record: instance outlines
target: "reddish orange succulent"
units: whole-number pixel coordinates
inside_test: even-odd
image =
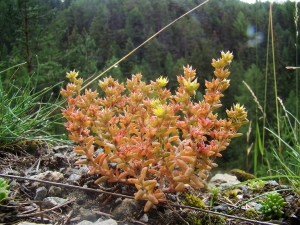
[[[192,101],[200,84],[197,83],[196,72],[191,66],[183,67],[184,74],[177,77],[179,85],[174,96],[166,87],[168,78],[161,77],[147,85],[142,79],[142,74],[137,74],[128,79],[125,85],[119,83],[111,77],[105,78],[99,82],[99,86],[106,96],[102,98],[98,96],[98,91],[85,90],[84,94],[80,93],[83,80],[77,79],[78,73],[74,71],[66,74],[71,83],[60,93],[67,98],[68,106],[61,112],[68,121],[65,125],[70,134],[70,138],[79,144],[73,150],[78,154],[85,155],[87,159],[79,160],[76,164],[89,164],[90,174],[99,174],[100,176],[96,183],[107,182],[122,182],[134,184],[136,188],[135,200],[147,200],[144,210],[148,211],[153,205],[166,201],[164,192],[176,192],[185,191],[188,186],[195,188],[202,188],[206,175],[205,171],[215,167],[214,159],[221,156],[220,152],[227,148],[232,138],[240,136],[237,132],[240,126],[248,122],[245,108],[237,103],[230,110],[226,110],[228,119],[218,119],[215,110],[221,107],[222,92],[229,87],[228,77],[230,73],[225,67],[231,63],[233,56],[230,52],[221,52],[221,58],[217,60],[213,59],[212,64],[216,78],[211,81],[205,81],[206,90],[202,101],[197,103]],[[95,144],[104,150],[99,154],[95,156],[94,149]],[[110,163],[117,163],[116,168],[110,167]]]

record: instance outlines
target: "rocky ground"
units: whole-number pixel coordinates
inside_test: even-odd
[[[143,212],[144,201],[135,201],[132,197],[136,187],[131,185],[112,183],[101,185],[95,185],[94,181],[99,177],[89,175],[87,167],[73,165],[80,157],[73,153],[71,146],[50,146],[41,142],[22,142],[0,151],[0,174],[10,176],[5,178],[10,186],[9,198],[1,202],[0,209],[0,224],[51,224],[64,225],[135,224],[220,224],[277,224],[300,225],[300,196],[288,186],[278,184],[276,181],[258,182],[236,185],[239,181],[236,176],[225,174],[218,174],[210,179],[206,188],[202,190],[189,189],[187,193],[167,194],[168,203],[156,205],[147,213]],[[266,219],[257,210],[262,206],[259,201],[264,201],[263,194],[275,190],[282,196],[286,204],[282,209],[283,213],[282,218]]]

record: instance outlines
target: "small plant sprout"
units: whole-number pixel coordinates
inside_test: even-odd
[[[213,200],[214,201],[217,199],[221,192],[221,189],[220,188],[215,186],[215,185],[209,187],[209,192],[211,193],[210,200],[210,206],[214,205],[213,204]]]
[[[249,189],[253,191],[258,191],[262,189],[263,189],[264,185],[265,187],[266,181],[260,180],[251,180],[248,184]]]
[[[214,184],[213,187],[212,185],[209,189],[209,191],[212,195],[214,199],[216,197],[221,193],[221,189],[220,188],[215,186]]]

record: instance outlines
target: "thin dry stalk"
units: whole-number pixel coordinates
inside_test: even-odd
[[[50,212],[54,210],[62,207],[69,204],[70,203],[74,202],[77,199],[74,198],[70,199],[63,203],[49,209],[33,213],[29,214],[24,214],[15,216],[18,218],[26,218],[35,216],[42,215],[48,212]]]
[[[283,103],[283,100],[279,97],[277,97],[278,100],[284,110],[286,118],[287,117],[288,117],[286,108],[285,107]]]
[[[250,121],[249,124],[249,128],[246,134],[247,138],[247,144],[249,144],[250,140],[250,135],[252,131],[252,121]]]
[[[246,166],[246,171],[249,171],[249,156],[253,146],[253,141],[247,150]]]
[[[258,106],[258,107],[262,113],[263,114],[263,118],[267,117],[266,116],[266,115],[256,96],[255,94],[248,84],[244,81],[242,81],[248,89],[253,97],[254,100]]]
[[[250,141],[250,137],[252,130],[252,121],[250,121],[249,126],[249,128],[246,134],[247,142],[247,146],[249,146],[247,149],[246,160],[246,171],[250,170],[249,169],[249,156],[253,146],[253,141],[250,145],[250,147],[249,145]]]

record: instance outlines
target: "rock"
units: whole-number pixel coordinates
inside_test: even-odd
[[[99,221],[97,221],[93,224],[95,225],[118,225],[118,224],[115,220],[111,219],[107,219],[107,220],[97,222]]]
[[[208,185],[209,187],[214,186],[219,186],[224,183],[228,183],[233,184],[240,183],[237,178],[238,177],[230,175],[226,173],[224,174],[217,174],[211,178],[211,179]]]
[[[139,220],[141,222],[145,222],[146,224],[149,220],[148,215],[146,213],[144,214],[143,215]]]
[[[76,225],[93,225],[94,223],[90,221],[84,220],[80,222]]]
[[[48,191],[48,196],[51,197],[62,197],[63,191],[64,190],[60,187],[55,186],[51,186]]]
[[[54,171],[46,171],[46,172],[31,176],[30,178],[42,180],[54,182],[58,182],[59,183],[63,181],[64,179],[64,175],[62,173]],[[41,186],[41,183],[39,182],[35,182],[31,184],[33,185],[31,186],[36,187]]]
[[[285,200],[288,202],[290,202],[294,200],[295,198],[295,196],[291,195],[287,196],[286,195]]]
[[[294,215],[290,217],[290,224],[293,225],[299,225],[300,223],[300,218],[299,218],[295,215]]]
[[[172,194],[169,195],[171,201],[176,202],[177,200],[177,199],[176,195]]]
[[[94,221],[97,219],[98,219],[99,216],[91,211],[90,209],[82,208],[80,208],[79,211],[81,219],[85,220]]]
[[[102,153],[103,153],[103,149],[101,148],[99,148],[95,151],[94,155],[96,156]]]
[[[56,153],[52,156],[55,158],[62,158],[64,161],[65,157],[62,153]]]
[[[287,185],[280,185],[280,187],[278,188],[283,189],[287,189],[291,188]]]
[[[22,222],[17,224],[18,225],[52,225],[50,224],[39,223],[27,222]]]
[[[84,174],[88,174],[89,172],[88,166],[87,165],[83,165],[78,168],[68,168],[63,171],[63,172],[65,176],[65,177],[69,177],[74,174],[82,176]]]
[[[228,212],[228,205],[226,204],[221,204],[219,205],[211,208],[212,211],[214,211],[226,213]]]
[[[78,223],[77,225],[118,225],[117,221],[116,221],[112,219],[107,219],[99,218],[96,222],[92,222],[87,220],[84,220]]]
[[[68,157],[61,153],[55,153],[52,158],[53,158],[51,162],[51,164],[49,164],[49,168],[52,169],[57,170],[55,169],[60,168],[59,170],[60,172],[64,170],[68,163]]]
[[[54,152],[64,152],[70,150],[71,147],[67,145],[64,145],[60,146],[56,146],[52,148]]]
[[[12,180],[9,184],[11,190],[20,188],[20,184],[15,180]]]
[[[221,189],[232,186],[241,182],[237,181],[235,182],[229,182],[220,184],[219,186]]]
[[[121,204],[120,204],[113,210],[111,214],[113,215],[116,220],[123,220],[127,218],[127,217],[131,217],[132,218],[135,213],[139,212],[142,207],[144,207],[139,203],[141,202],[136,201],[133,199],[124,199]]]
[[[254,209],[257,211],[259,211],[261,207],[263,207],[261,204],[257,203],[258,204],[254,204]]]
[[[242,200],[243,199],[243,195],[237,195],[237,199]]]
[[[81,176],[77,174],[71,174],[67,180],[67,182],[73,183],[77,181],[81,178]]]
[[[35,201],[41,201],[47,196],[47,192],[48,192],[46,188],[43,186],[42,187],[38,187],[36,190],[36,194],[34,198]]]
[[[119,204],[123,201],[122,198],[118,198],[115,200],[115,204]]]
[[[251,191],[248,186],[244,185],[241,185],[240,188],[244,194],[248,194],[252,192]]]
[[[43,201],[43,202],[47,202],[45,203],[50,207],[54,207],[58,205],[62,204],[68,200],[62,198],[56,197],[46,197],[48,198],[44,198]]]
[[[279,184],[274,180],[270,180],[272,181],[268,181],[267,184],[273,186],[278,186]]]

